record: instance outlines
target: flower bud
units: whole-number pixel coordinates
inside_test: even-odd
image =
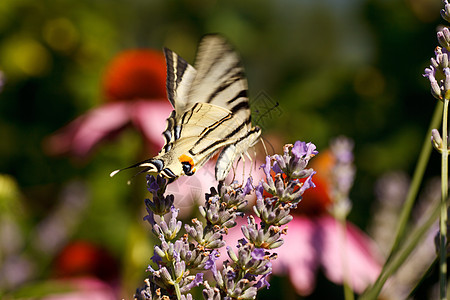
[[[185,271],[186,268],[185,263],[184,261],[179,261],[181,262],[176,262],[174,266],[174,269],[176,280],[180,279],[183,275]]]
[[[437,38],[439,42],[440,45],[444,48],[448,48],[450,45],[450,33],[447,27],[443,29],[438,31],[437,34]]]
[[[441,17],[448,22],[450,22],[450,5],[447,0],[444,0],[444,9],[442,9],[440,13],[441,13]]]
[[[163,267],[159,270],[161,277],[164,281],[165,282],[169,284],[173,284],[173,281],[169,272],[166,267]]]
[[[436,129],[432,129],[431,134],[432,132],[432,138],[431,136],[432,143],[435,149],[439,151],[443,150],[442,149],[442,139],[438,130]]]

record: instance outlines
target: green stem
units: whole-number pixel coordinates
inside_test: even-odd
[[[442,120],[442,106],[440,101],[436,101],[436,105],[429,128],[428,129],[419,157],[410,187],[404,204],[401,211],[396,231],[396,237],[388,258],[387,261],[389,261],[391,256],[397,251],[399,246],[403,239],[405,231],[415,199],[416,199],[423,177],[426,167],[428,163],[432,148],[432,143],[430,142],[431,130],[439,127]]]
[[[177,299],[180,300],[181,298],[181,293],[180,289],[179,282],[178,278],[175,278],[174,283],[175,293],[176,291]],[[175,276],[175,261],[173,261],[172,263],[173,273],[174,278]]]
[[[436,106],[424,141],[414,173],[410,188],[401,212],[396,230],[395,240],[388,257],[377,279],[373,285],[367,289],[365,293],[362,295],[361,299],[376,299],[388,277],[391,275],[388,269],[392,265],[390,262],[402,243],[407,223],[415,200],[431,153],[432,145],[430,141],[431,131],[433,129],[439,127],[442,120],[442,113],[443,109],[440,101],[436,101]]]
[[[182,299],[181,298],[181,293],[180,288],[178,283],[175,283],[174,285],[177,297],[178,300]]]
[[[424,223],[412,230],[409,236],[399,249],[396,254],[392,256],[391,260],[387,263],[385,265],[383,269],[384,271],[379,277],[373,286],[362,294],[359,299],[362,300],[366,300],[371,299],[376,300],[384,284],[389,277],[397,271],[397,270],[409,256],[411,253],[436,221],[438,219],[440,212],[441,203],[437,203],[437,205],[433,209],[428,219]]]
[[[449,153],[447,144],[447,128],[448,106],[449,100],[444,98],[444,105],[442,129],[442,144],[441,151],[442,155],[441,174],[441,195],[440,218],[440,238],[439,261],[439,265],[440,299],[443,300],[447,299],[447,264],[446,260],[447,254],[447,206],[446,201],[448,197],[448,155]]]
[[[346,216],[341,216],[338,213],[339,217],[338,215],[336,219],[341,235],[340,233],[342,243],[342,247],[340,248],[343,267],[343,271],[344,277],[343,275],[344,283],[343,281],[344,294],[345,300],[354,300],[354,294],[352,289],[350,285],[348,265],[347,253],[345,251],[347,242],[346,229]]]

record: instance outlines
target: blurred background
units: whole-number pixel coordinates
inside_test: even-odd
[[[436,27],[443,22],[439,14],[442,4],[440,0],[323,0],[233,1],[187,0],[180,1],[142,0],[0,0],[0,293],[10,298],[44,297],[74,289],[105,296],[97,299],[131,298],[137,286],[141,286],[152,252],[149,227],[144,222],[145,176],[137,176],[129,187],[126,183],[133,173],[109,178],[110,172],[156,154],[163,140],[150,140],[153,118],[131,112],[129,116],[106,114],[104,123],[92,117],[104,107],[127,110],[137,98],[152,103],[163,103],[165,67],[160,51],[165,46],[193,63],[198,41],[206,33],[222,33],[240,53],[247,74],[254,122],[260,125],[270,145],[269,152],[280,152],[283,144],[298,140],[315,142],[319,151],[325,150],[333,137],[344,135],[353,139],[357,174],[350,196],[354,204],[348,220],[365,231],[369,229],[376,200],[375,182],[386,173],[398,171],[411,175],[437,101],[430,95],[429,83],[422,75],[437,44]],[[330,282],[319,270],[316,287],[312,294],[300,296],[289,290],[284,278],[275,278],[272,292],[287,298],[318,298],[330,291],[342,293],[341,288]],[[145,59],[150,60],[152,72],[144,87],[127,86],[127,79],[133,78],[129,70]],[[94,123],[94,127],[117,121],[88,142],[76,137],[85,121]],[[151,55],[133,62],[119,55],[132,49],[150,49]],[[431,176],[439,173],[439,158],[434,154],[427,174]],[[170,110],[165,107],[159,118],[158,133]],[[68,287],[62,278],[75,278]],[[260,296],[270,299],[270,289]]]

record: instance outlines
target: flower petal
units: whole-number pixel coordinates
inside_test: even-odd
[[[335,219],[329,216],[318,218],[319,225],[322,231],[322,249],[320,250],[322,263],[326,276],[335,283],[342,284],[344,280],[345,270],[347,270],[350,284],[355,292],[360,293],[371,283],[376,279],[381,269],[380,258],[373,248],[373,243],[370,238],[348,221],[345,228],[345,237],[342,232]]]
[[[122,102],[117,102],[104,105],[89,111],[85,114],[79,117],[45,140],[44,145],[46,152],[52,155],[71,154],[78,156],[84,156],[88,154],[96,144],[98,144],[100,141],[121,128],[130,120],[128,103]]]
[[[170,115],[170,114],[173,109],[169,101],[165,100],[157,101],[139,100],[132,103],[131,110],[131,118],[133,123],[143,134],[148,141],[157,148],[157,152],[161,149],[165,142],[162,133],[166,128],[167,124],[166,120]]]
[[[273,274],[281,275],[287,272],[292,283],[297,293],[304,296],[308,295],[313,291],[315,284],[315,274],[319,264],[319,258],[313,240],[317,233],[317,228],[313,221],[308,218],[300,216],[295,216],[293,220],[289,223],[287,235],[283,236],[284,244],[274,252],[278,252],[278,258],[273,261]]]

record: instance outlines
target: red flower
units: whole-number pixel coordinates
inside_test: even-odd
[[[117,55],[110,63],[104,74],[103,83],[103,91],[106,99],[112,101],[122,101],[142,99],[156,99],[165,98],[166,95],[165,84],[166,75],[164,55],[159,51],[147,50],[128,50]]]
[[[57,277],[61,277],[65,278],[70,277],[95,277],[104,281],[112,283],[118,279],[118,266],[116,261],[109,252],[102,248],[88,242],[80,241],[76,241],[66,246],[58,255],[55,262],[54,273]]]

